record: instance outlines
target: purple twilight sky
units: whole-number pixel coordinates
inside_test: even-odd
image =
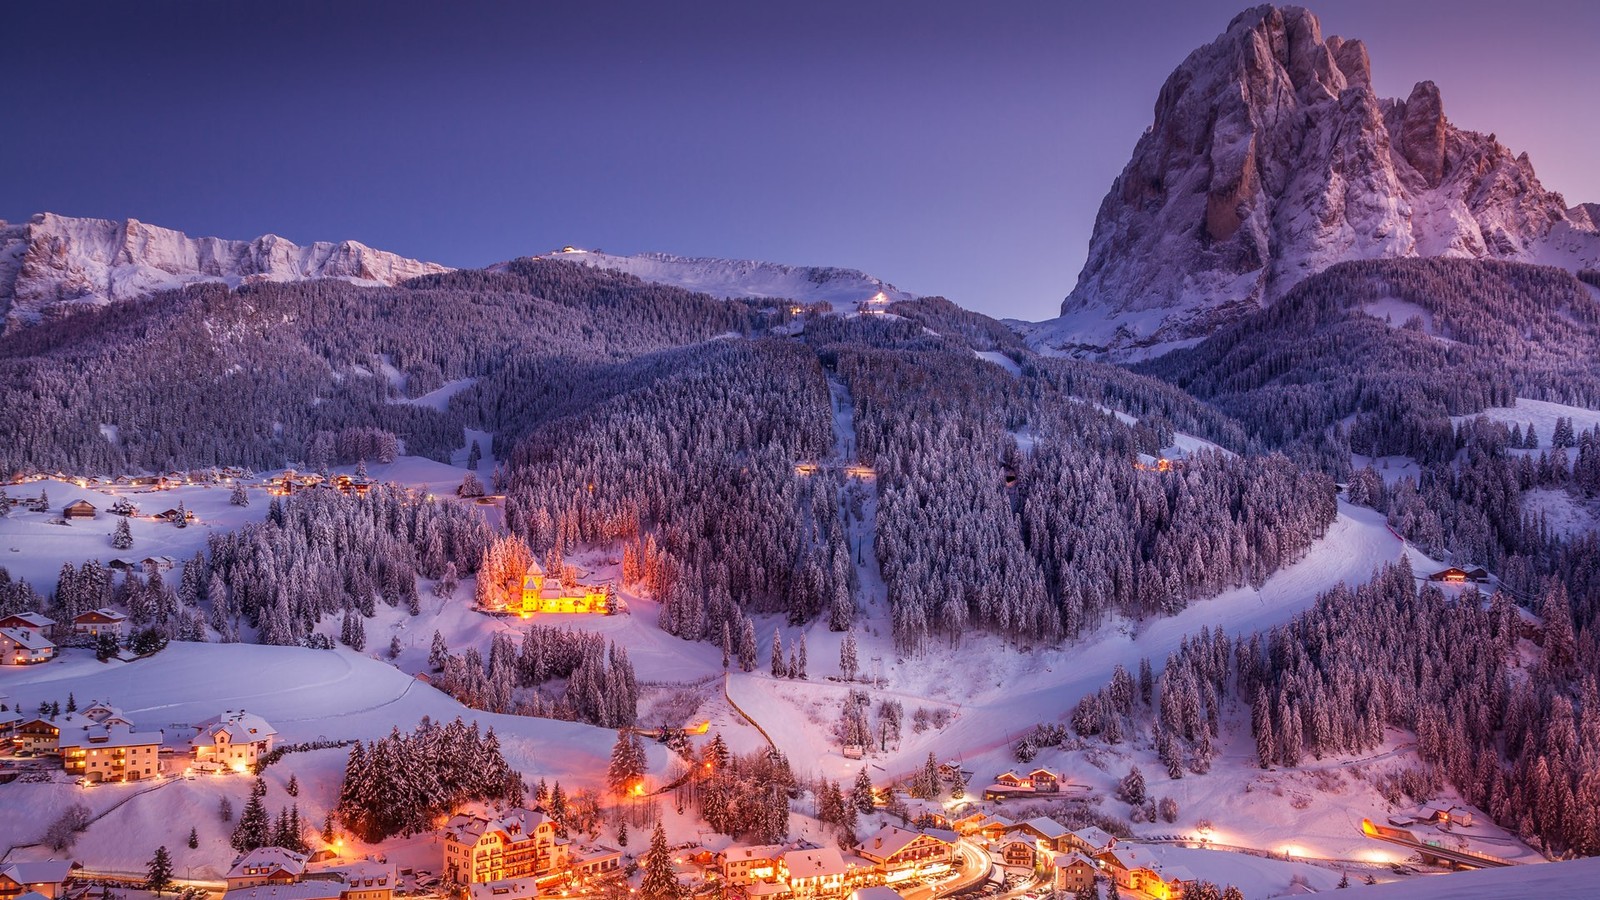
[[[0,41],[7,71],[0,83],[0,218],[16,221],[36,212],[142,220],[198,234],[248,238],[269,231],[299,242],[347,239],[456,266],[477,266],[570,243],[625,253],[648,250],[859,267],[917,293],[939,293],[994,316],[1048,318],[1076,280],[1099,202],[1149,121],[1158,86],[1191,49],[1214,38],[1245,4],[1210,0],[1086,2],[842,2],[308,3],[32,2],[7,8]],[[1450,119],[1529,153],[1544,183],[1574,202],[1600,199],[1597,51],[1600,5],[1592,0],[1331,0],[1313,5],[1326,31],[1367,41],[1378,90],[1403,97],[1417,79],[1437,81]]]

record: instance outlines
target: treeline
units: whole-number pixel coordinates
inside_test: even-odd
[[[798,796],[799,786],[786,757],[776,750],[756,751],[744,756],[731,753],[719,734],[703,748],[701,762],[703,774],[699,779],[695,797],[700,815],[712,830],[755,844],[775,844],[787,838],[789,827],[790,799]]]
[[[1487,599],[1472,589],[1453,600],[1431,583],[1418,590],[1416,575],[1404,559],[1384,567],[1372,581],[1354,589],[1341,585],[1320,596],[1315,606],[1284,626],[1230,642],[1219,633],[1188,641],[1166,664],[1148,714],[1139,711],[1116,681],[1077,710],[1110,705],[1153,724],[1155,741],[1172,777],[1206,769],[1216,736],[1218,710],[1229,701],[1249,707],[1256,760],[1263,767],[1295,767],[1309,759],[1368,753],[1384,744],[1387,727],[1413,732],[1423,767],[1399,778],[1399,788],[1419,802],[1446,780],[1470,803],[1554,856],[1600,854],[1600,647],[1600,595],[1591,575],[1572,593],[1560,579],[1549,579],[1535,604],[1541,624],[1530,627],[1510,597],[1500,591]],[[1594,572],[1599,547],[1591,536],[1579,551],[1585,572]],[[1530,654],[1524,641],[1531,638],[1539,648]]]
[[[1135,371],[1167,380],[1194,396],[1213,403],[1264,442],[1343,478],[1352,452],[1374,455],[1407,455],[1425,463],[1446,460],[1457,450],[1447,416],[1469,414],[1491,406],[1509,406],[1517,396],[1581,405],[1600,403],[1600,302],[1565,270],[1484,260],[1396,259],[1340,263],[1303,282],[1272,306],[1196,346],[1135,366]],[[1423,311],[1393,322],[1393,300]]]
[[[514,807],[523,804],[526,792],[521,776],[506,763],[493,728],[480,734],[476,721],[468,727],[458,718],[443,726],[424,718],[414,731],[403,735],[396,727],[388,737],[365,744],[358,742],[350,750],[334,813],[345,828],[364,842],[376,843],[397,835],[406,836],[433,829],[436,817],[448,814],[466,802],[502,801]]]
[[[211,605],[211,625],[227,640],[239,640],[242,622],[258,630],[259,643],[301,645],[324,615],[348,612],[371,617],[378,599],[392,607],[406,606],[413,615],[421,610],[416,588],[417,577],[440,578],[452,568],[464,574],[475,570],[493,534],[475,510],[462,505],[436,503],[397,487],[377,486],[364,498],[348,498],[329,492],[309,492],[273,499],[266,520],[230,533],[209,535],[211,576],[204,597]]]
[[[787,318],[787,311],[708,296],[557,261],[518,260],[501,272],[459,272],[425,278],[397,287],[359,287],[333,280],[244,286],[198,285],[47,322],[0,337],[0,404],[9,412],[0,423],[0,474],[36,470],[104,474],[238,464],[260,469],[386,458],[403,442],[407,453],[441,459],[460,446],[466,425],[516,435],[527,427],[527,393],[583,391],[585,365],[602,365],[731,332],[744,333]],[[444,411],[398,402],[462,378],[478,379]],[[350,429],[365,430],[373,439],[351,447]]]
[[[718,341],[674,353],[676,365],[660,368],[658,380],[633,386],[588,411],[552,422],[533,431],[511,454],[505,511],[508,528],[525,539],[536,556],[593,542],[623,541],[634,545],[630,566],[662,600],[662,629],[688,639],[722,640],[725,631],[736,639],[746,631],[747,611],[782,612],[793,622],[804,622],[848,594],[849,558],[835,510],[838,486],[835,479],[797,475],[796,464],[824,456],[832,440],[828,386],[813,354],[797,343],[767,339]]]
[[[467,706],[491,712],[533,716],[583,722],[610,729],[635,725],[640,688],[626,649],[593,632],[535,625],[524,631],[520,647],[508,633],[498,632],[492,636],[487,661],[477,648],[467,648],[459,655],[450,653],[441,633],[435,632],[429,662],[439,674],[433,684]],[[561,681],[559,693],[547,698],[545,688],[552,681]]]
[[[1139,467],[1137,457],[1173,441],[1170,419],[1159,430],[1143,423],[1128,425],[1066,390],[1073,386],[1108,386],[1118,379],[1073,376],[1071,365],[1024,368],[1020,378],[963,350],[865,349],[840,343],[826,348],[854,397],[858,446],[877,471],[880,494],[877,548],[891,599],[897,644],[911,651],[936,638],[953,640],[974,625],[1028,641],[1080,635],[1115,613],[1137,618],[1174,613],[1190,601],[1238,584],[1255,583],[1302,555],[1331,522],[1336,512],[1331,481],[1299,470],[1282,458],[1199,453],[1165,474]],[[1162,400],[1172,389],[1157,385],[1144,394],[1147,408],[1182,412],[1185,405]]]

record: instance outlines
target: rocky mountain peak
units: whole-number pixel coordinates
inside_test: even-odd
[[[1274,299],[1304,278],[1342,259],[1437,255],[1515,259],[1540,257],[1540,244],[1567,216],[1561,195],[1543,189],[1525,155],[1515,156],[1492,136],[1459,130],[1447,120],[1439,89],[1431,80],[1418,83],[1404,101],[1382,100],[1373,93],[1369,56],[1362,41],[1323,36],[1320,20],[1305,8],[1262,5],[1236,16],[1222,35],[1191,53],[1166,80],[1155,103],[1153,120],[1100,206],[1085,266],[1058,319],[1029,330],[1036,347],[1061,352],[1148,353],[1202,337],[1219,325]]]

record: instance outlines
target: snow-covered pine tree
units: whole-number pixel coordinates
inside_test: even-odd
[[[111,539],[111,545],[114,549],[125,550],[133,547],[133,538],[128,519],[120,516]]]

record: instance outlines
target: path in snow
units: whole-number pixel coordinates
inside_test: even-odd
[[[885,588],[875,549],[878,494],[876,478],[851,477],[846,479],[840,497],[840,514],[852,560],[851,592],[857,608],[858,622],[863,628],[874,622],[886,630],[891,622]],[[840,471],[861,462],[857,453],[852,397],[847,386],[835,376],[829,375],[835,445],[830,463]]]

